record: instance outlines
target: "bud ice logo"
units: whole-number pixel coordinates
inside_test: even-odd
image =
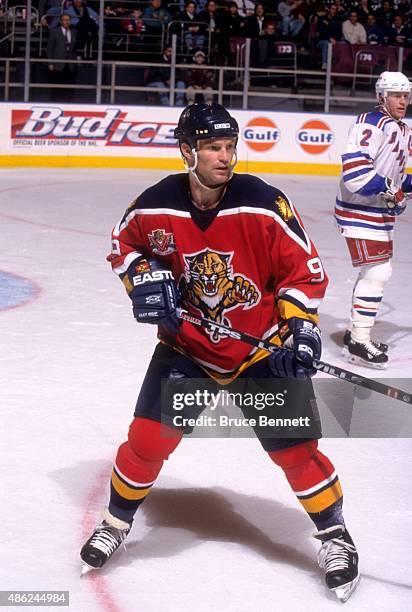
[[[61,139],[82,140],[101,140],[105,146],[141,146],[152,147],[157,146],[168,147],[177,146],[177,142],[173,135],[175,124],[163,122],[156,122],[126,121],[127,113],[122,112],[118,109],[107,109],[102,112],[94,111],[65,110],[52,106],[36,106],[26,110],[12,110],[12,118],[11,137],[17,141],[30,138],[35,139],[57,140]]]
[[[303,124],[296,134],[296,139],[298,143],[304,151],[310,154],[319,154],[324,152],[334,143],[334,133],[325,122],[318,120],[309,120]]]
[[[280,132],[275,123],[271,120],[265,117],[258,117],[249,121],[242,132],[242,139],[246,142],[247,146],[253,150],[261,152],[271,149],[280,139]]]

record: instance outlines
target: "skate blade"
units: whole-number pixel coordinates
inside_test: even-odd
[[[95,570],[100,569],[91,566],[85,563],[83,563],[81,570],[80,577],[82,577],[92,571]]]
[[[351,355],[349,355],[348,361],[353,364],[359,365],[375,369],[387,369],[388,365],[389,362],[379,363],[379,364],[368,362],[357,356]]]
[[[341,603],[345,603],[349,598],[352,594],[356,588],[359,582],[360,578],[360,573],[352,582],[345,585],[332,589]]]

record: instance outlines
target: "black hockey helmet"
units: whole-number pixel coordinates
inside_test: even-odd
[[[186,107],[180,116],[177,127],[175,128],[174,135],[180,143],[187,142],[192,149],[196,147],[196,143],[198,139],[238,137],[239,131],[239,127],[237,122],[223,106],[217,103],[208,104],[204,103],[196,103]]]

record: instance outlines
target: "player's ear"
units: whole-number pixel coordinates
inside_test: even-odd
[[[180,144],[180,147],[181,153],[185,160],[189,162],[193,161],[193,156],[192,151],[188,143],[184,142]]]

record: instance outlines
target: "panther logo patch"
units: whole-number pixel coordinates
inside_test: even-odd
[[[174,238],[173,233],[168,233],[163,229],[156,229],[151,232],[151,234],[148,234],[149,243],[153,253],[159,255],[168,255],[176,251],[176,246],[174,242]]]
[[[283,220],[286,222],[290,221],[290,219],[292,219],[294,215],[289,204],[286,199],[281,196],[278,196],[275,202],[277,206],[278,210],[278,211]]]
[[[179,283],[179,289],[184,300],[197,308],[204,317],[218,323],[231,327],[231,323],[225,313],[241,305],[245,310],[253,307],[261,300],[261,294],[253,282],[242,274],[234,273],[231,263],[233,256],[233,252],[225,253],[207,249],[190,255],[184,255],[185,269]],[[212,342],[218,343],[223,336],[219,331],[213,331],[206,330]]]

